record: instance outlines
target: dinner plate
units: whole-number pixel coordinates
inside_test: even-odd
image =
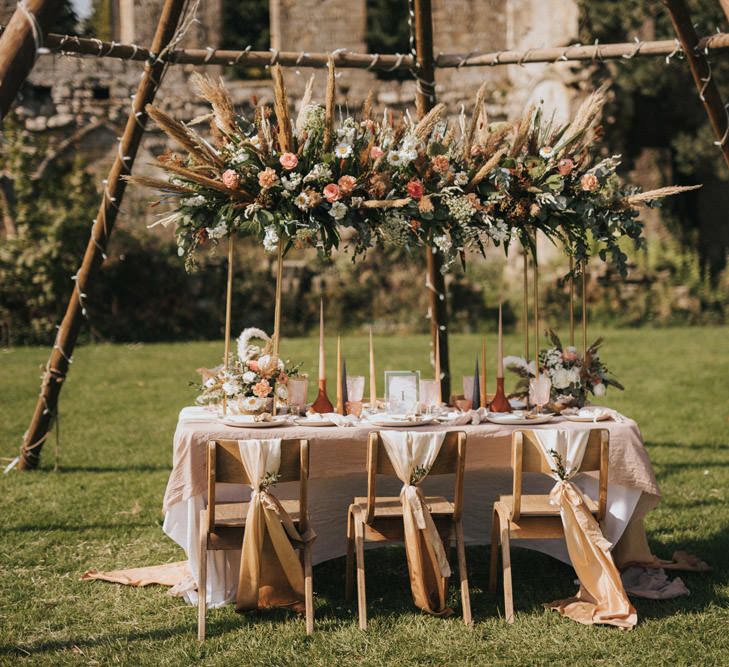
[[[422,417],[415,420],[407,420],[403,418],[398,418],[383,416],[379,417],[370,417],[369,421],[372,425],[382,427],[415,427],[435,423],[435,419],[431,417]]]
[[[554,415],[541,415],[531,418],[527,418],[522,415],[514,415],[510,413],[489,413],[487,416],[487,420],[493,423],[504,425],[537,425],[547,423],[553,420]]]
[[[335,422],[330,420],[311,418],[295,418],[294,420],[295,424],[300,426],[325,427],[336,426]]]
[[[229,415],[218,419],[227,426],[242,428],[258,429],[275,428],[289,426],[290,422],[286,417],[282,418],[275,418],[271,421],[251,421],[250,416],[244,415]]]
[[[577,422],[587,422],[604,421],[610,419],[611,417],[609,413],[603,413],[596,417],[594,416],[589,416],[583,415],[583,416],[572,414],[562,414],[561,416],[570,421]]]

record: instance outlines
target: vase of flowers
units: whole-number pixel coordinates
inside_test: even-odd
[[[579,355],[575,347],[571,346],[563,347],[561,341],[554,331],[548,330],[546,335],[552,346],[546,349],[540,350],[539,357],[540,369],[551,381],[550,401],[553,408],[560,410],[570,407],[584,407],[590,394],[599,397],[604,396],[609,385],[621,390],[625,389],[623,385],[612,377],[607,367],[600,358],[599,349],[603,342],[602,338],[597,339],[592,345],[588,347],[584,356]],[[535,362],[513,356],[504,358],[505,366],[520,377],[512,396],[523,397],[528,395],[530,380],[535,377]]]
[[[298,376],[298,365],[293,366],[272,353],[272,340],[263,330],[255,328],[248,328],[243,331],[237,341],[237,356],[227,367],[220,367],[203,373],[203,381],[197,403],[201,405],[220,405],[225,398],[230,411],[236,414],[256,415],[273,412],[274,399],[284,404],[288,396],[287,385],[290,377]]]

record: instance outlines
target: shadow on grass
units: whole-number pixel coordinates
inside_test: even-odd
[[[165,472],[169,473],[171,470],[171,466],[167,464],[161,464],[157,465],[151,464],[132,464],[121,466],[61,466],[57,472],[50,469],[43,469],[40,471],[50,474],[66,474],[89,473],[127,473],[150,472]]]

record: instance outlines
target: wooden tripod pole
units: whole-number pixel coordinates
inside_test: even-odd
[[[153,101],[165,66],[161,61],[147,62],[119,146],[118,153],[109,171],[101,203],[81,265],[76,275],[74,288],[47,364],[35,410],[21,446],[19,469],[32,469],[37,467],[41,449],[57,411],[58,399],[69,365],[85,310],[84,298],[100,265],[122,201],[126,185],[122,177],[130,173],[143,133],[147,118],[145,107]],[[165,0],[151,48],[154,53],[160,53],[174,36],[186,0]]]
[[[581,297],[582,303],[582,326],[583,360],[585,359],[587,348],[587,303],[586,280],[586,262],[582,262],[582,293]]]
[[[670,13],[673,26],[684,53],[701,100],[703,104],[726,164],[729,168],[729,121],[723,101],[712,75],[710,67],[703,52],[699,47],[699,39],[693,25],[688,9],[684,0],[662,0]],[[727,12],[727,3],[722,2],[722,8]]]
[[[575,285],[574,277],[573,273],[574,269],[574,259],[570,254],[569,263],[570,274],[569,297],[569,345],[574,347],[574,307]]]
[[[534,240],[533,269],[534,274],[533,279],[534,282],[533,289],[535,338],[535,376],[538,380],[540,374],[539,365],[539,352],[540,342],[539,319],[539,297],[538,288],[539,280],[537,254],[537,233],[535,229]],[[528,364],[529,359],[527,356],[526,360]]]
[[[45,35],[58,14],[62,4],[61,0],[27,0],[23,6],[19,4],[0,37],[0,122],[4,119],[14,100],[20,87],[30,72],[37,58],[36,46],[42,47]]]
[[[447,399],[450,395],[451,380],[449,363],[446,290],[444,277],[441,270],[442,264],[441,258],[428,246],[426,250],[426,264],[428,287],[431,331],[431,338],[434,349],[437,345],[441,372],[440,385],[440,394]],[[433,50],[433,24],[431,0],[414,0],[414,24],[416,52],[416,65],[415,72],[418,78],[416,85],[416,104],[418,115],[421,119],[435,104],[435,72]]]

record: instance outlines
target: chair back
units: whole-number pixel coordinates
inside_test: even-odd
[[[427,476],[450,474],[455,474],[455,482],[453,499],[454,509],[454,519],[459,520],[461,516],[463,503],[463,478],[465,470],[465,462],[467,437],[465,432],[459,431],[446,432],[443,443],[435,460]],[[374,520],[377,474],[396,476],[395,471],[383,442],[379,431],[370,432],[368,447],[368,486],[367,509],[367,524]]]
[[[207,503],[210,530],[215,526],[215,483],[251,484],[242,461],[237,440],[218,440],[208,442],[207,459],[207,472],[208,480]],[[305,530],[308,523],[307,500],[307,485],[309,474],[309,450],[308,441],[304,439],[281,440],[281,455],[278,482],[286,482],[299,481],[300,523],[302,530]]]
[[[523,472],[530,472],[551,475],[553,470],[545,457],[533,430],[517,430],[512,437],[513,500],[514,504],[512,520],[517,521],[520,515],[523,478]],[[609,449],[609,431],[605,429],[591,429],[580,469],[580,473],[598,471],[599,498],[598,503],[598,520],[604,519],[606,511]]]

